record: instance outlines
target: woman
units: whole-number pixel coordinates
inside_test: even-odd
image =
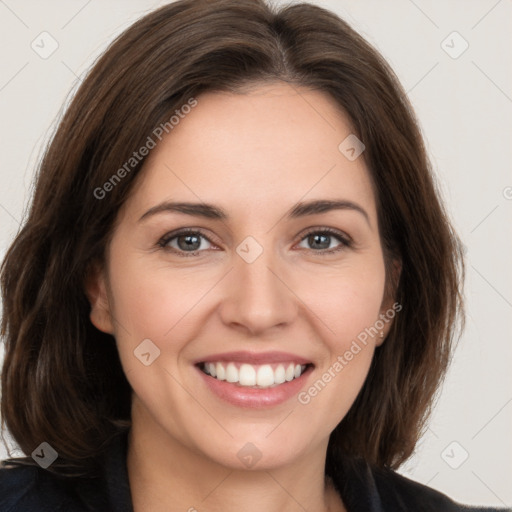
[[[462,264],[460,246],[437,195],[412,110],[395,76],[374,49],[333,13],[305,3],[275,11],[261,0],[180,0],[147,15],[120,36],[94,66],[66,112],[41,164],[29,217],[7,254],[1,271],[6,349],[2,378],[2,419],[27,458],[6,460],[0,474],[0,510],[247,511],[466,510],[445,495],[400,476],[394,471],[412,454],[449,361],[461,300]]]

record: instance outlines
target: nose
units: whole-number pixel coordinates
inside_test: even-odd
[[[224,283],[223,299],[220,309],[220,314],[223,322],[230,327],[254,335],[260,335],[275,328],[281,328],[292,323],[298,312],[299,307],[297,295],[293,292],[293,286],[283,264],[278,264],[278,259],[272,253],[271,249],[265,249],[255,261],[249,262],[235,254],[234,259],[234,266]]]

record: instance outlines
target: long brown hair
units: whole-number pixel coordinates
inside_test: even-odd
[[[121,366],[113,337],[97,330],[89,320],[90,306],[84,292],[84,280],[92,262],[103,262],[118,211],[126,199],[143,164],[142,158],[104,193],[97,193],[148,139],[149,135],[187,101],[206,91],[239,91],[246,85],[279,80],[327,93],[350,118],[355,134],[367,146],[363,155],[375,188],[381,237],[389,270],[392,259],[401,261],[401,276],[393,288],[395,299],[402,307],[384,344],[377,348],[366,381],[350,411],[332,433],[327,452],[326,475],[333,472],[340,457],[358,456],[377,466],[399,467],[411,454],[424,427],[451,356],[462,301],[459,289],[463,275],[461,250],[439,198],[415,116],[396,77],[377,51],[335,14],[306,2],[276,9],[259,0],[181,0],[165,6],[140,19],[116,39],[93,66],[72,101],[41,161],[29,214],[6,255],[1,271],[3,307],[2,332],[6,343],[2,375],[2,421],[26,456],[46,440],[60,455],[49,469],[65,475],[95,473],[101,456],[115,435],[130,425],[131,390]]]

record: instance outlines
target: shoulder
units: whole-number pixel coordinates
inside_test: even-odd
[[[457,502],[441,492],[404,476],[389,468],[384,468],[371,465],[361,458],[339,457],[331,466],[330,477],[341,496],[349,512],[360,510],[364,510],[368,512],[469,512],[512,512],[512,508],[499,508],[471,506]]]
[[[90,510],[77,493],[78,480],[58,476],[38,466],[20,465],[5,467],[0,463],[0,512],[85,512]]]
[[[420,512],[465,512],[491,512],[495,511],[508,512],[512,512],[512,508],[497,508],[481,506],[471,506],[462,504],[457,502],[441,492],[406,477],[390,469],[382,468],[372,468],[371,470],[373,477],[382,505],[383,511],[394,510],[414,510]]]

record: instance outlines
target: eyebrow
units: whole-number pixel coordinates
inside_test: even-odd
[[[165,201],[149,209],[140,217],[139,222],[158,214],[165,213],[174,212],[216,220],[228,220],[229,216],[223,209],[208,203],[176,202]],[[325,213],[334,210],[350,210],[358,212],[365,218],[366,222],[370,225],[369,215],[361,206],[351,201],[341,200],[314,200],[298,203],[290,210],[286,214],[287,219],[293,219],[313,215]]]

